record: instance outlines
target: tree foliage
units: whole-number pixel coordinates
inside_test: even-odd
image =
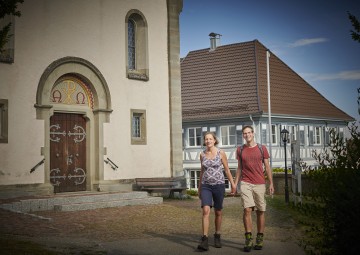
[[[360,205],[359,201],[360,195],[360,133],[357,129],[356,125],[352,124],[349,128],[351,135],[349,139],[344,139],[338,135],[335,131],[330,131],[331,139],[330,149],[324,149],[318,153],[313,151],[313,155],[319,164],[319,169],[312,169],[306,166],[306,172],[310,179],[313,187],[308,197],[311,202],[306,205],[312,213],[312,215],[318,219],[318,224],[312,228],[313,235],[317,237],[317,241],[310,244],[313,248],[311,254],[358,254],[358,248],[354,239],[358,237],[358,232],[360,228]]]
[[[360,23],[356,17],[349,12],[348,13],[348,17],[351,22],[352,26],[353,26],[354,30],[350,30],[351,34],[353,40],[360,42]]]
[[[17,10],[18,4],[22,4],[25,0],[0,0],[0,19],[2,19],[7,15],[13,15],[19,17],[21,16],[21,12]],[[11,36],[13,36],[10,32],[12,24],[10,21],[9,23],[4,26],[0,31],[0,53],[2,52],[4,47],[9,40],[10,40]]]

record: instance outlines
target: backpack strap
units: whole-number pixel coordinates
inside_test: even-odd
[[[262,157],[262,161],[264,164],[264,154],[262,144],[257,143],[257,145],[261,153]]]

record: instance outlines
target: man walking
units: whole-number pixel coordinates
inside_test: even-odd
[[[269,181],[269,191],[272,195],[274,191],[272,173],[269,162],[269,154],[266,147],[263,145],[257,144],[254,140],[254,131],[252,126],[244,126],[242,130],[243,136],[246,142],[245,145],[238,147],[237,152],[238,166],[235,178],[235,187],[240,180],[240,194],[244,209],[243,220],[245,231],[245,242],[244,251],[250,252],[253,247],[252,228],[252,211],[256,209],[257,221],[257,234],[254,249],[259,250],[263,249],[263,243],[265,224],[266,200],[265,202],[266,183],[263,165],[265,166],[266,175]]]

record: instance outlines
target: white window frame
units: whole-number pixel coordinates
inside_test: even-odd
[[[297,136],[296,127],[295,125],[289,125],[288,124],[287,129],[289,133],[289,138],[288,143],[292,143],[290,142],[295,141]]]
[[[236,129],[235,125],[228,125],[226,126],[220,126],[220,130],[221,144],[223,146],[235,146],[236,144]],[[226,136],[227,143],[224,143],[224,140],[226,139],[222,139]],[[231,128],[233,129],[233,133],[231,134],[230,130]],[[222,134],[225,132],[223,132],[224,128],[226,130],[226,134]],[[231,143],[231,136],[233,139],[233,143]]]
[[[197,169],[190,169],[188,174],[190,182],[189,183],[189,188],[194,190],[198,189],[198,184],[201,180],[200,179],[200,174],[201,170]],[[224,174],[225,184],[225,188],[226,190],[230,190],[231,189],[231,185],[226,176]],[[192,173],[194,173],[194,176],[192,176]]]
[[[201,147],[202,145],[202,127],[191,127],[193,128],[188,128],[188,147]],[[190,130],[194,130],[194,137],[190,137]],[[191,139],[194,139],[194,145],[191,145]],[[200,141],[198,144],[198,137],[200,137]]]
[[[314,126],[313,129],[313,145],[321,145],[322,143],[322,127],[320,126]]]
[[[272,145],[277,145],[278,143],[278,125],[274,124],[270,125],[272,126],[272,134],[271,141]]]

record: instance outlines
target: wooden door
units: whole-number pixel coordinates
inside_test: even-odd
[[[50,181],[54,187],[54,193],[66,192],[85,191],[86,189],[86,120],[81,114],[56,113],[50,118]]]

